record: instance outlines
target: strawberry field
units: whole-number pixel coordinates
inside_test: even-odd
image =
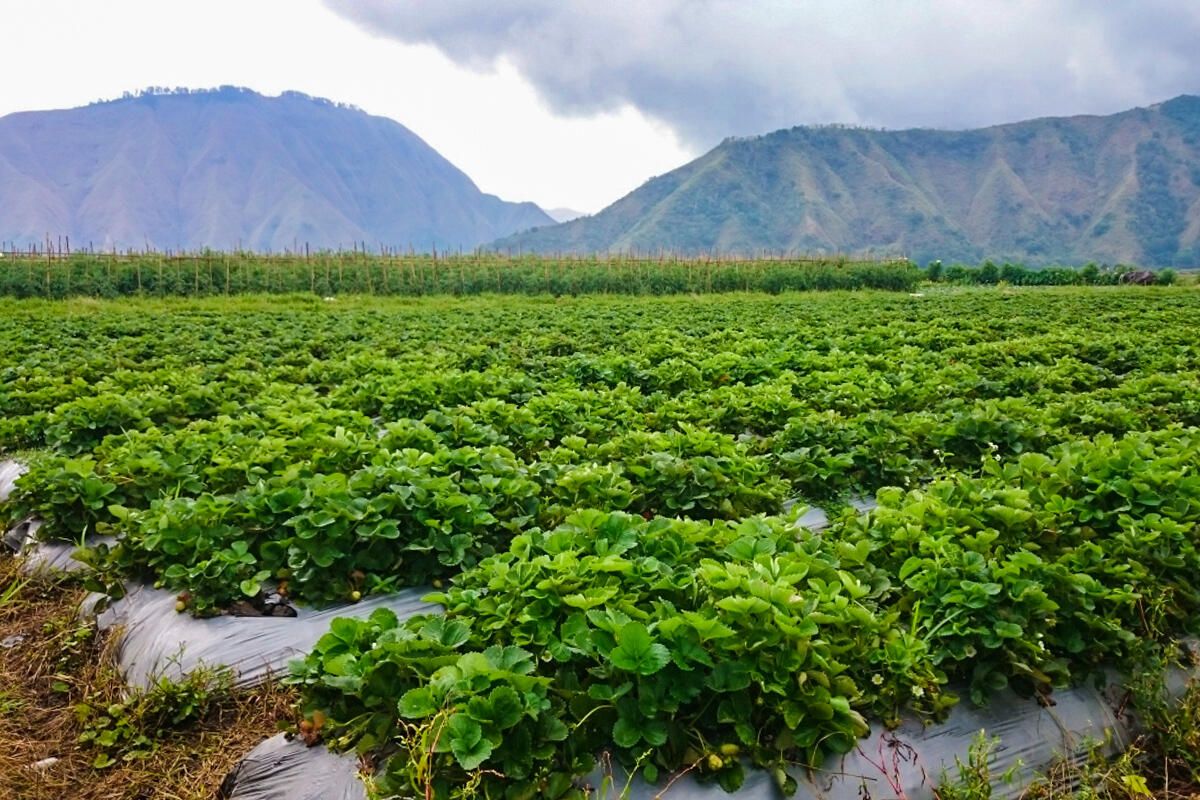
[[[936,290],[926,296],[879,292],[681,297],[394,299],[314,298],[11,302],[0,313],[0,453],[17,454],[30,468],[0,512],[5,527],[36,516],[44,539],[84,543],[93,587],[118,597],[130,583],[156,584],[178,594],[181,614],[262,613],[268,596],[316,607],[427,585],[444,614],[339,620],[285,679],[301,689],[302,736],[375,757],[384,796],[554,798],[569,796],[603,751],[653,782],[683,768],[734,790],[750,768],[767,768],[786,792],[796,787],[787,769],[850,750],[871,725],[915,714],[934,721],[956,702],[984,703],[999,688],[1041,697],[1114,664],[1133,667],[1200,625],[1200,295],[1186,287]],[[825,507],[829,526],[815,533],[797,524],[803,506]],[[875,496],[879,508],[861,515],[846,502]]]

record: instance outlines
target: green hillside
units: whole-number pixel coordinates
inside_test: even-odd
[[[1041,119],[969,131],[914,130],[888,131],[835,127],[797,127],[754,138],[729,139],[699,159],[651,181],[595,215],[514,235],[493,243],[497,249],[548,252],[648,251],[750,253],[762,251],[902,255],[921,261],[932,259],[974,261],[989,258],[1038,264],[1093,261],[1164,266],[1200,265],[1200,97],[1181,96],[1171,101],[1114,115]]]

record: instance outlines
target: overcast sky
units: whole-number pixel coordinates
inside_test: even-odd
[[[291,88],[398,119],[470,175],[482,189],[509,199],[592,211],[712,147],[726,136],[755,134],[793,125],[832,122],[888,127],[968,127],[1054,114],[1107,113],[1200,91],[1200,2],[1193,0],[357,0],[21,0],[1,0],[0,112],[72,106],[152,85],[202,87],[232,83],[272,94]]]

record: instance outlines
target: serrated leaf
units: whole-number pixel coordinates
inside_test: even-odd
[[[437,710],[432,691],[427,687],[418,687],[405,692],[397,703],[397,710],[401,717],[412,719],[422,719],[432,715]]]
[[[666,723],[660,720],[648,720],[642,724],[642,736],[648,744],[657,747],[665,744],[668,738],[668,729]]]
[[[732,614],[747,615],[757,615],[766,613],[771,607],[768,602],[758,597],[742,596],[732,596],[720,599],[716,605],[721,609]]]
[[[498,686],[485,698],[480,696],[472,697],[467,706],[467,713],[477,721],[493,725],[502,730],[511,727],[521,720],[524,708],[520,697],[515,690],[508,686]]]
[[[484,650],[483,654],[488,661],[495,669],[523,675],[532,672],[534,668],[533,655],[521,648],[513,645],[502,646],[494,645]]]
[[[737,539],[725,548],[725,553],[735,560],[744,561],[750,561],[761,555],[770,555],[776,553],[776,544],[772,539],[749,536],[744,536]]]
[[[608,658],[613,665],[622,670],[648,676],[657,673],[670,662],[670,652],[666,647],[654,641],[645,626],[638,622],[632,621],[622,627],[617,635],[617,646],[610,651]]]
[[[419,635],[424,638],[435,642],[451,649],[457,648],[468,641],[470,637],[470,629],[463,623],[457,620],[450,620],[439,616],[433,618],[420,628]]]
[[[629,748],[635,747],[642,738],[642,734],[637,724],[624,717],[620,717],[614,724],[612,732],[613,740],[618,746]]]
[[[740,661],[724,661],[718,663],[708,678],[707,683],[709,687],[719,692],[733,692],[740,691],[748,687],[752,681],[749,667]]]
[[[482,736],[482,728],[478,723],[465,714],[457,713],[452,716],[446,726],[444,733],[448,738],[453,755],[463,769],[472,770],[480,766],[490,755],[493,749],[493,744]]]

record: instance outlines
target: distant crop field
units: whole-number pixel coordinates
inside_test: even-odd
[[[0,296],[31,297],[205,296],[250,293],[275,293],[405,295],[551,294],[556,295],[605,294],[654,295],[719,292],[860,289],[911,290],[923,276],[917,266],[905,260],[870,261],[839,258],[792,259],[778,258],[575,257],[479,255],[396,255],[355,252],[272,255],[233,253],[207,253],[184,255],[8,252],[0,260]]]
[[[31,251],[0,252],[0,296],[62,299],[70,297],[200,297],[248,294],[276,294],[404,296],[537,295],[571,296],[602,294],[650,296],[734,292],[826,291],[872,289],[911,292],[922,284],[1044,286],[1145,284],[1170,285],[1178,279],[1173,269],[1149,271],[1123,265],[1028,268],[1020,264],[984,262],[977,266],[931,262],[923,268],[905,259],[864,260],[841,257],[681,257],[669,255],[553,256],[486,253],[438,255],[372,254],[362,251],[272,255],[210,252],[188,254]]]
[[[445,614],[340,621],[288,678],[301,692],[302,735],[386,756],[380,790],[449,798],[463,785],[560,798],[604,749],[651,780],[683,768],[736,788],[750,765],[769,769],[785,791],[796,785],[784,768],[852,750],[871,723],[913,714],[936,720],[958,699],[951,683],[979,703],[1006,686],[1043,697],[1111,662],[1129,663],[1195,627],[1200,596],[1200,291],[1153,286],[703,295],[699,297],[238,298],[11,301],[0,307],[0,452],[21,453],[30,468],[0,512],[7,523],[39,516],[44,539],[75,542],[92,533],[115,537],[91,553],[94,586],[116,592],[123,581],[154,583],[180,595],[179,611],[206,616],[274,594],[319,606],[428,585]],[[825,506],[830,525],[818,534],[798,529],[793,503]],[[511,266],[532,282],[553,262],[522,261]],[[681,262],[657,274],[708,285]],[[880,507],[858,515],[845,502],[874,495]],[[297,259],[283,273],[303,285],[309,265]],[[390,264],[376,262],[370,280],[386,283]],[[735,265],[712,265],[708,277],[737,274]],[[594,277],[621,266],[582,265]]]

